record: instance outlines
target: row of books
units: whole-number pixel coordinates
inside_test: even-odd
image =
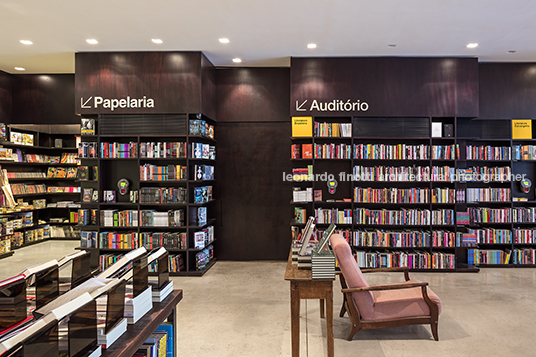
[[[445,231],[438,231],[410,230],[405,231],[363,230],[353,231],[351,242],[349,243],[355,246],[370,247],[453,247],[460,246],[460,243],[455,232]]]
[[[195,187],[194,190],[194,203],[197,204],[207,203],[213,199],[213,187],[211,186],[201,186],[199,187]]]
[[[79,166],[77,172],[77,176],[75,177],[79,180],[85,180],[83,181],[90,180],[98,180],[98,166]]]
[[[78,157],[76,153],[62,153],[62,156],[52,156],[41,154],[25,154],[24,156],[25,160],[24,161],[28,163],[61,163],[76,164],[79,162]]]
[[[47,188],[46,185],[42,184],[37,185],[17,184],[10,184],[13,194],[17,195],[26,194],[43,193],[47,192]]]
[[[215,146],[203,143],[197,143],[193,142],[195,143],[191,143],[191,157],[197,159],[206,159],[215,160],[216,158],[216,150]]]
[[[536,207],[527,207],[505,208],[474,207],[473,207],[469,208],[470,218],[472,223],[536,223]]]
[[[189,120],[189,134],[192,135],[196,135],[214,139],[214,126],[209,124],[204,120],[198,119],[194,119],[196,120]]]
[[[511,264],[526,264],[535,265],[536,263],[536,250],[534,249],[514,249],[511,256]]]
[[[107,227],[137,227],[139,224],[139,212],[136,210],[125,210],[121,211],[115,210],[100,210],[100,222],[102,226]]]
[[[132,141],[128,143],[110,142],[112,143],[104,142],[100,142],[100,158],[136,158],[138,150],[138,143]]]
[[[511,188],[466,188],[466,202],[470,203],[479,202],[511,202]]]
[[[427,209],[420,210],[414,209],[388,210],[376,210],[364,208],[357,208],[355,211],[355,223],[363,225],[439,225],[454,225],[454,210],[450,209],[440,209],[431,211]]]
[[[50,237],[53,238],[80,238],[80,231],[71,226],[60,226],[50,225]]]
[[[96,225],[98,224],[97,219],[98,210],[96,209],[79,209],[77,213],[77,217],[75,216],[74,218],[80,226]]]
[[[353,181],[374,181],[397,182],[427,182],[431,181],[436,182],[450,182],[455,180],[456,169],[454,167],[444,166],[380,166],[368,167],[359,165],[354,167],[353,172]]]
[[[103,254],[99,255],[99,266],[102,272],[104,270],[116,262],[123,257],[123,255],[111,254]]]
[[[0,240],[0,254],[4,254],[10,252],[11,250],[11,241],[8,239],[4,239]]]
[[[140,247],[140,244],[137,232],[116,232],[107,231],[103,232],[100,232],[98,238],[98,248],[117,249],[135,249]]]
[[[478,166],[474,166],[458,170],[458,176],[460,176],[462,181],[464,180],[468,182],[476,181],[481,182],[507,182],[511,181],[511,170],[510,166],[496,167]]]
[[[140,158],[187,158],[187,142],[140,142]]]
[[[11,142],[16,144],[23,145],[33,146],[34,136],[33,134],[23,133],[12,131],[10,133],[10,140]]]
[[[48,187],[47,188],[47,193],[81,193],[81,189],[80,187],[72,186],[50,186]]]
[[[393,145],[381,144],[355,144],[353,158],[360,160],[427,160],[431,159],[440,160],[454,160],[460,155],[456,155],[458,151],[458,147],[454,145],[435,145],[431,146],[423,144],[418,145],[400,144]]]
[[[183,204],[187,203],[187,189],[183,187],[144,187],[140,189],[140,203],[144,203],[173,204]]]
[[[495,147],[488,145],[484,146],[484,145],[479,146],[469,145],[466,148],[466,160],[490,160],[488,161],[496,160],[510,160],[512,156],[511,154],[512,150],[510,146]]]
[[[291,159],[312,159],[313,157],[313,144],[295,144],[291,145]]]
[[[214,246],[210,245],[198,253],[196,253],[195,257],[196,269],[199,270],[203,270],[207,267],[209,263],[213,258],[213,247]]]
[[[187,236],[186,232],[141,232],[139,236],[139,246],[144,246],[147,250],[161,247],[168,249],[187,249]]]
[[[480,244],[508,244],[512,243],[513,231],[505,229],[499,229],[487,228],[485,229],[468,229],[468,232],[476,236],[476,242]],[[527,236],[522,233],[519,234],[522,236]],[[530,238],[532,242],[532,237],[530,237]]]
[[[352,137],[352,123],[340,123],[314,122],[314,135],[320,137]]]
[[[305,222],[307,218],[307,212],[305,208],[299,207],[295,207],[294,210],[294,220],[296,224],[305,224]]]
[[[351,159],[352,157],[351,153],[352,149],[351,145],[347,144],[337,144],[333,143],[329,144],[318,144],[314,143],[314,159]]]
[[[536,145],[515,145],[513,148],[513,160],[536,160]]]
[[[47,173],[46,177],[49,178],[76,178],[77,176],[77,168],[71,167],[67,168],[63,167],[49,167],[47,171]]]
[[[508,264],[510,260],[511,251],[495,250],[469,249],[468,250],[468,264],[471,265],[497,264]]]
[[[181,227],[185,225],[185,212],[182,208],[178,210],[170,210],[166,212],[160,212],[152,210],[140,210],[140,226],[145,227]]]
[[[204,229],[193,233],[194,247],[196,249],[203,249],[215,240],[214,232],[214,228],[213,226],[209,226]]]
[[[352,224],[352,209],[341,209],[335,208],[329,209],[317,208],[314,213],[317,224],[328,224],[332,223],[343,224]]]
[[[357,251],[355,254],[355,258],[359,266],[363,268],[397,267],[408,267],[411,269],[454,269],[456,265],[456,259],[454,254],[452,254],[437,252],[431,254],[427,252],[419,251],[411,251],[405,252],[401,251],[391,252],[371,252]]]
[[[96,142],[80,142],[78,146],[78,158],[97,158],[98,156],[98,143]]]
[[[194,165],[194,178],[192,178],[196,181],[199,181],[214,180],[214,166],[210,165]]]
[[[6,177],[11,179],[16,178],[46,178],[46,174],[43,172],[7,172]]]
[[[293,168],[292,173],[292,180],[295,181],[312,181],[313,179],[313,165],[308,165],[307,168]]]
[[[180,181],[187,180],[187,167],[180,165],[174,165],[160,166],[148,164],[143,164],[145,165],[140,165],[140,181]]]
[[[407,189],[395,188],[374,188],[354,187],[354,202],[363,203],[429,203],[429,196],[430,188],[411,188]],[[440,190],[440,198],[442,195],[443,189],[434,189],[434,191]],[[449,189],[448,188],[444,190],[448,193]]]
[[[177,255],[169,255],[169,271],[172,273],[180,272],[186,270],[184,257],[181,253]]]

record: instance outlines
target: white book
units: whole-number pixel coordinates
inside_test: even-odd
[[[440,122],[432,122],[432,129],[431,136],[434,137],[442,137],[442,123]]]
[[[160,302],[170,295],[173,290],[173,281],[168,281],[163,288],[159,290],[157,289],[153,289],[152,300],[154,302]]]
[[[125,300],[125,306],[128,305],[136,305],[142,303],[143,301],[150,300],[152,296],[152,286],[147,286],[149,287],[136,297],[127,297]]]
[[[101,345],[105,348],[109,347],[126,331],[127,327],[127,321],[125,318],[121,318],[116,324],[107,334],[104,334],[104,329],[99,329],[97,337],[97,343]]]

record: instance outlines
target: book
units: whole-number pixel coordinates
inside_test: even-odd
[[[513,119],[512,122],[512,139],[532,139],[532,120],[530,119]]]
[[[442,123],[440,122],[432,122],[432,128],[431,137],[442,137]]]
[[[95,135],[95,119],[91,118],[81,118],[81,135]]]
[[[312,117],[292,117],[292,137],[312,137],[313,133],[313,124],[312,126],[313,121]]]
[[[86,166],[79,166],[77,172],[77,177],[75,177],[79,180],[88,180],[88,167]]]
[[[82,202],[87,203],[91,202],[93,194],[93,189],[91,188],[83,188],[83,193]]]
[[[303,144],[302,147],[302,158],[307,159],[312,159],[313,157],[313,144]]]
[[[99,202],[98,201],[98,199],[99,195],[98,197],[99,191],[96,189],[94,189],[91,196],[90,202],[95,203]]]

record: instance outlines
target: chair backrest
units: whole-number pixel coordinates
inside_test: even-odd
[[[350,288],[370,287],[359,267],[356,260],[353,255],[350,247],[345,238],[338,234],[333,234],[329,240],[334,251],[341,270],[349,289]],[[367,320],[374,320],[374,313],[373,309],[374,305],[374,299],[372,293],[367,291],[368,292],[358,292],[352,293],[353,298],[361,315],[362,319]]]

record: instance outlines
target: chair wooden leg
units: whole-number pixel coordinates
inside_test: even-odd
[[[360,331],[360,326],[358,326],[352,323],[352,326],[347,339],[348,341],[352,341],[353,338],[356,333]]]
[[[343,304],[342,304],[339,316],[341,317],[345,317],[344,316],[346,312],[345,303],[343,299]]]
[[[431,325],[431,329],[433,337],[434,337],[435,341],[439,341],[438,332],[438,319],[436,318],[432,318]]]

